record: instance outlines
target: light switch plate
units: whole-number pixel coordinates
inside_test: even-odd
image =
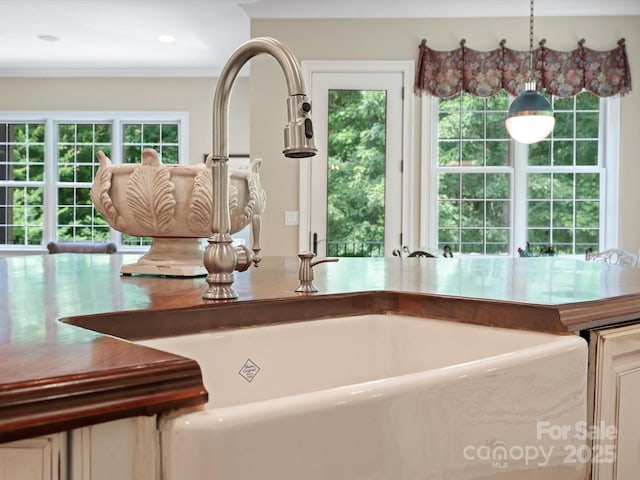
[[[285,211],[285,225],[288,226],[297,226],[299,223],[299,212],[297,211]]]

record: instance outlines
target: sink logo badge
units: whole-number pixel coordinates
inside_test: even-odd
[[[238,373],[246,380],[250,383],[253,380],[260,370],[260,367],[256,364],[250,359],[248,358]]]

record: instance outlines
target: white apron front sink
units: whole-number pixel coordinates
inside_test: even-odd
[[[375,314],[221,331],[141,341],[137,343],[193,358],[200,364],[210,400],[203,410],[166,416],[161,425],[163,466],[167,480],[199,479],[324,480],[359,479],[403,480],[430,479],[548,478],[583,479],[586,465],[576,453],[585,451],[586,444],[581,433],[586,421],[587,345],[581,337],[514,330],[398,315]]]

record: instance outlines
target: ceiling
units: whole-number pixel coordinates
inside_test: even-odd
[[[140,75],[161,75],[216,76],[227,59],[240,44],[249,39],[251,19],[270,18],[364,18],[529,16],[529,3],[525,0],[495,0],[488,2],[473,0],[179,0],[0,0],[0,76]],[[640,15],[640,0],[536,0],[535,16],[594,15]],[[171,36],[173,41],[160,41],[160,36]]]

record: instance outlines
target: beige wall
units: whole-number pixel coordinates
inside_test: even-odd
[[[189,149],[190,163],[201,162],[203,154],[211,151],[212,137],[212,105],[216,82],[215,78],[0,78],[0,111],[174,111],[187,112],[189,117]],[[249,153],[249,105],[248,98],[249,78],[242,77],[237,80],[230,102],[229,131],[229,153]]]
[[[426,38],[430,47],[439,50],[453,50],[464,37],[469,48],[487,50],[496,48],[503,37],[510,48],[528,51],[528,18],[477,19],[329,20],[252,20],[251,37],[272,36],[286,43],[300,60],[415,60],[420,39]],[[282,74],[274,60],[262,56],[253,60],[250,87],[251,109],[251,155],[263,158],[262,182],[268,196],[268,203],[263,222],[263,255],[295,255],[298,248],[298,227],[284,226],[284,211],[298,209],[298,161],[282,157],[282,130],[286,122],[286,90]],[[585,38],[587,47],[598,50],[611,50],[620,37],[626,38],[632,78],[636,85],[640,82],[640,16],[630,17],[591,17],[535,18],[535,39],[546,38],[548,47],[560,50],[574,50],[579,39]],[[620,227],[619,242],[621,247],[634,251],[640,247],[640,227],[635,210],[640,203],[640,160],[637,155],[640,139],[638,132],[640,121],[640,94],[636,90],[621,99]],[[417,173],[421,153],[417,145],[419,125],[416,121],[414,160]],[[419,118],[419,102],[416,102],[416,117]]]

